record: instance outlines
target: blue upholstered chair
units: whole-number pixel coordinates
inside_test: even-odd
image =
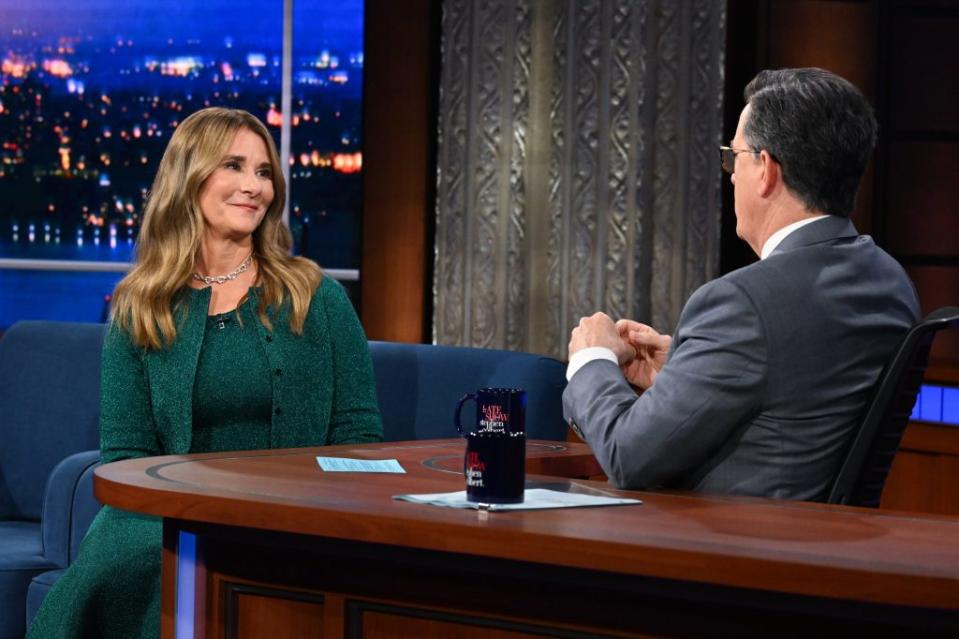
[[[98,459],[99,371],[104,325],[47,322],[21,322],[10,329],[0,344],[0,539],[0,639],[22,636],[24,615],[28,624],[48,591],[76,555],[79,544],[99,506],[92,496],[93,470]],[[455,437],[452,415],[457,400],[467,392],[490,386],[522,387],[528,392],[527,431],[530,438],[563,440],[567,427],[562,418],[561,395],[566,383],[564,365],[548,357],[498,350],[377,342],[370,342],[380,408],[387,441]]]
[[[561,396],[566,384],[564,364],[554,359],[532,354],[488,349],[382,342],[371,341],[370,347],[374,368],[379,405],[387,441],[427,439],[456,437],[453,414],[456,402],[463,394],[485,387],[523,387],[527,392],[527,434],[530,438],[560,440],[565,438],[567,426],[562,417]]]
[[[98,460],[98,433],[100,354],[104,332],[104,325],[55,322],[20,322],[11,327],[0,341],[0,639],[21,638],[25,630],[25,603],[29,582],[40,573],[66,567],[97,509],[90,487],[92,468]]]
[[[45,571],[33,577],[29,585],[26,600],[26,625],[31,623],[43,600],[56,581],[76,558],[82,541],[93,519],[102,505],[93,497],[93,479],[94,471],[99,461],[99,450],[90,450],[72,455],[61,463],[71,481],[79,475],[68,501],[64,500],[57,503],[69,509],[69,528],[66,549],[66,560],[57,562],[60,567]],[[54,484],[68,483],[58,481],[52,476],[50,482]]]

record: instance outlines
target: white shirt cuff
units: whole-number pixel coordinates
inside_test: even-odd
[[[571,381],[572,377],[586,364],[592,361],[602,359],[609,361],[618,366],[619,366],[618,360],[614,352],[610,349],[603,347],[588,347],[578,351],[571,356],[568,365],[566,373],[567,381]]]

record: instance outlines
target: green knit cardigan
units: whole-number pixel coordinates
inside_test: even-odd
[[[312,297],[302,335],[291,333],[287,304],[269,314],[273,330],[268,330],[256,315],[259,288],[249,288],[249,299],[239,310],[241,322],[258,330],[260,345],[268,360],[272,384],[272,411],[271,448],[282,448],[379,441],[383,436],[367,340],[342,286],[326,275]],[[101,419],[101,455],[104,463],[127,458],[187,453],[191,450],[193,391],[196,368],[203,339],[211,292],[209,288],[189,291],[175,341],[164,350],[146,350],[132,344],[129,334],[111,325],[107,335],[102,357]],[[253,360],[253,354],[237,353],[237,367]]]

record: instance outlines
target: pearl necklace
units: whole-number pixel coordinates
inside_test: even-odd
[[[207,285],[220,284],[237,279],[239,275],[247,270],[251,266],[253,259],[253,254],[251,253],[238,267],[226,275],[208,276],[201,275],[197,272],[193,272],[193,279],[200,281]]]

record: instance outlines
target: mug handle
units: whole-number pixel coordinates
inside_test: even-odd
[[[454,413],[454,423],[460,436],[465,436],[461,423],[461,410],[466,401],[471,399],[475,401],[477,397],[476,393],[468,393],[458,400]]]

